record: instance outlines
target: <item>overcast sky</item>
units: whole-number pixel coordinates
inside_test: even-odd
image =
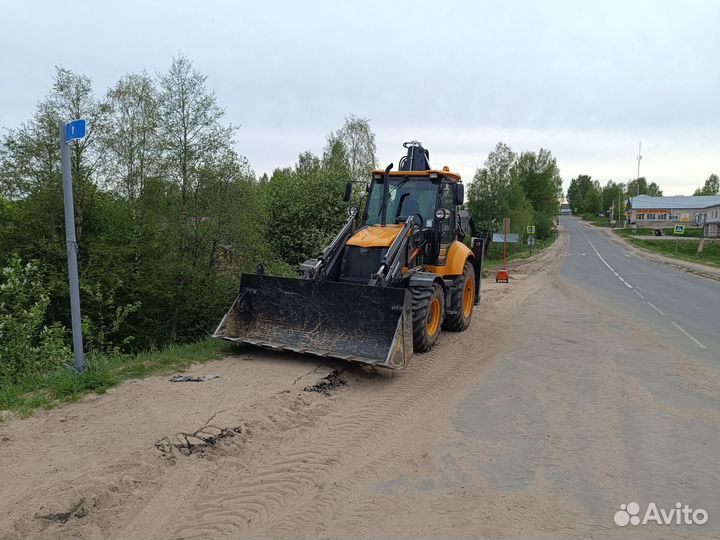
[[[436,2],[192,1],[44,1],[0,0],[0,127],[13,128],[32,114],[38,100],[48,93],[55,64],[92,77],[99,96],[123,74],[145,70],[152,74],[166,70],[173,56],[182,51],[204,75],[226,111],[228,121],[240,125],[236,146],[258,174],[292,164],[302,150],[321,151],[326,133],[339,128],[348,114],[369,118],[377,139],[380,164],[399,161],[403,141],[417,139],[430,149],[433,166],[449,165],[468,181],[498,141],[507,142],[515,151],[549,148],[557,158],[566,187],[576,174],[589,174],[604,183],[608,179],[624,181],[636,175],[638,143],[642,139],[641,175],[659,183],[666,194],[691,194],[712,171],[720,174],[720,1],[622,2]]]

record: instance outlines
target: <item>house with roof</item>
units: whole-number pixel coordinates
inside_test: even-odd
[[[704,229],[703,236],[707,238],[720,238],[720,203],[714,206],[706,208],[704,212],[705,217],[702,223]]]
[[[636,223],[639,227],[658,228],[671,227],[677,224],[682,224],[702,226],[711,222],[706,220],[717,218],[711,216],[716,214],[720,205],[720,196],[677,196],[657,197],[645,195],[628,198],[625,214],[628,223]]]

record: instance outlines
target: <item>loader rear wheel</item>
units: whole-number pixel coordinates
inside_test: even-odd
[[[472,316],[475,297],[475,274],[474,269],[470,261],[467,261],[464,266],[464,270],[463,275],[455,279],[453,285],[449,309],[450,313],[446,315],[443,325],[443,329],[451,331],[464,331],[469,326]]]
[[[425,352],[431,349],[440,333],[445,310],[443,290],[441,286],[435,283],[430,287],[411,287],[413,315],[413,347],[415,352]]]

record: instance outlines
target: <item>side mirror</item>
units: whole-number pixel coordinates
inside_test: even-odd
[[[349,180],[346,184],[344,193],[343,197],[343,201],[345,202],[349,202],[352,192],[352,184]]]
[[[456,183],[455,198],[455,204],[459,206],[463,205],[464,203],[464,184],[460,183]]]

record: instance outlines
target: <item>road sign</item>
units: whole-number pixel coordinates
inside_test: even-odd
[[[674,234],[677,235],[684,235],[685,227],[684,225],[675,225],[674,228]]]
[[[493,233],[492,240],[493,242],[504,243],[502,242],[511,243],[519,243],[519,235],[515,233],[505,235],[504,233]]]
[[[532,246],[535,245],[535,237],[531,235],[527,238],[527,242],[528,246]]]
[[[74,120],[65,124],[65,144],[73,140],[77,140],[85,138],[86,134],[86,120],[82,119],[77,119],[79,120]]]
[[[508,218],[503,218],[503,232],[505,233],[509,233],[510,231],[510,219]]]
[[[526,228],[526,230],[527,234],[531,235],[535,234],[536,228],[535,230],[535,225],[528,225]]]

